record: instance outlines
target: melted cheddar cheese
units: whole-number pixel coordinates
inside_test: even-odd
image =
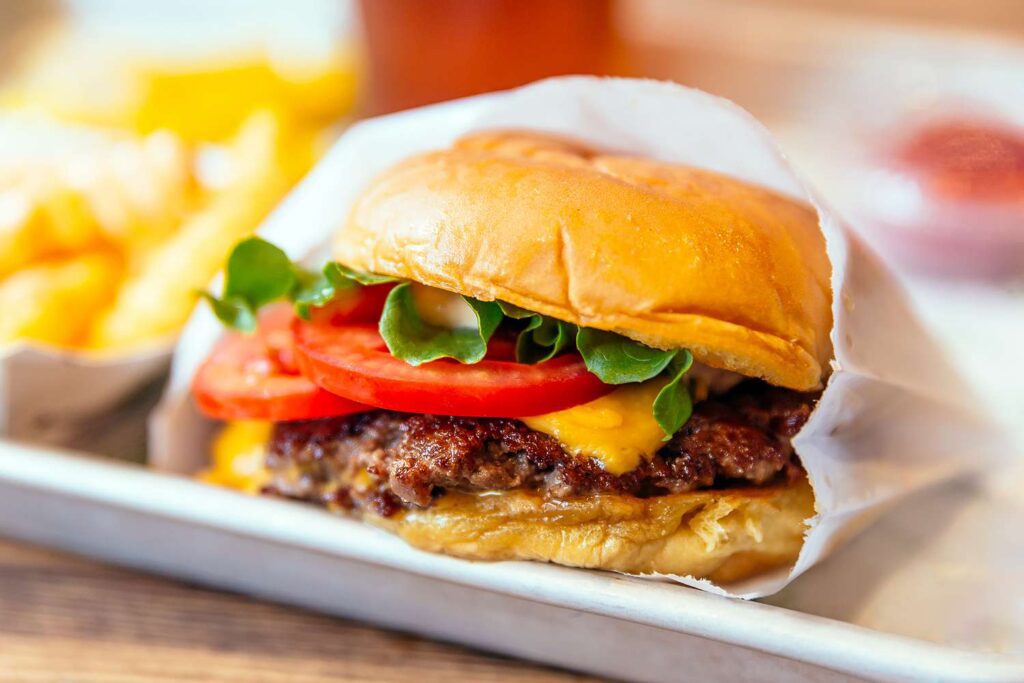
[[[266,480],[265,460],[267,444],[271,433],[271,423],[260,421],[234,421],[226,424],[213,442],[211,467],[200,473],[199,479],[206,482],[257,494]]]
[[[594,401],[550,414],[526,418],[521,420],[530,428],[550,435],[559,441],[567,452],[577,456],[594,458],[610,473],[618,475],[631,471],[639,465],[642,458],[649,458],[663,445],[664,433],[653,417],[652,403],[665,382],[657,379],[640,384],[622,386],[611,393]]]

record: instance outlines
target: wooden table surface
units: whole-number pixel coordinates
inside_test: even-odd
[[[145,681],[211,681],[315,683],[322,681],[525,681],[539,683],[594,680],[588,678],[324,616],[158,578],[72,556],[0,539],[0,680],[33,682],[54,681],[81,683],[139,683]]]

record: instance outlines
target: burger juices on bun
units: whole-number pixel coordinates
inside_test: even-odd
[[[209,299],[219,318],[233,326],[194,377],[193,394],[203,413],[229,423],[215,443],[210,480],[351,512],[400,535],[415,546],[475,559],[530,559],[634,573],[667,573],[730,581],[794,561],[814,506],[813,495],[790,442],[812,411],[831,359],[830,267],[814,209],[804,203],[713,172],[595,150],[572,142],[523,131],[470,134],[446,149],[410,158],[378,177],[359,198],[333,240],[333,260],[315,274],[291,263],[282,251],[256,238],[240,243],[229,259],[223,296]]]

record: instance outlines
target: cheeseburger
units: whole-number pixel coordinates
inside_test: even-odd
[[[334,235],[331,260],[318,272],[294,264],[275,246],[254,237],[239,244],[228,260],[222,296],[207,296],[217,316],[232,327],[193,378],[193,396],[202,413],[227,423],[214,444],[209,480],[349,513],[392,531],[417,547],[479,560],[527,559],[626,572],[679,574],[728,581],[794,562],[815,503],[791,440],[814,409],[831,359],[830,267],[814,209],[799,201],[714,172],[597,150],[569,141],[525,132],[473,133],[445,149],[406,159],[368,185]]]

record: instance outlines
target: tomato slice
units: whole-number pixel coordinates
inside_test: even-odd
[[[291,325],[295,316],[288,304],[269,308],[260,317],[257,333],[249,335],[233,332],[225,335],[198,371],[192,383],[193,396],[201,412],[211,418],[223,420],[250,419],[254,420],[287,421],[338,416],[367,411],[370,407],[330,393],[299,374],[295,369]]]
[[[333,324],[344,324],[358,322],[376,324],[380,317],[388,295],[395,285],[390,283],[358,287],[339,293],[327,306],[311,309],[311,320],[318,322],[329,322]]]
[[[374,324],[359,323],[339,325],[297,320],[294,324],[296,360],[302,373],[323,389],[359,402],[394,411],[478,417],[523,417],[557,411],[598,398],[613,389],[588,372],[582,359],[577,354],[566,354],[536,365],[489,359],[470,365],[444,359],[414,367],[390,355]],[[496,349],[498,358],[507,356],[500,344]]]

